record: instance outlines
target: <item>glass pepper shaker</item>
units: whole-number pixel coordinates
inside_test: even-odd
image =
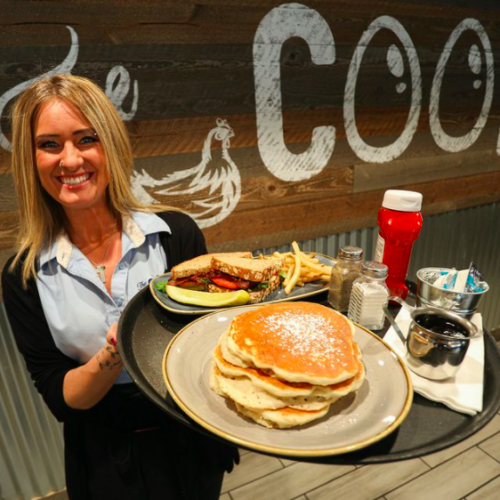
[[[348,313],[349,319],[362,326],[371,330],[380,330],[384,327],[385,318],[383,309],[387,304],[390,293],[385,281],[388,274],[388,269],[387,265],[371,261],[363,262],[361,274],[353,283]]]
[[[332,270],[331,278],[328,297],[328,301],[333,308],[340,312],[347,312],[349,307],[349,303],[352,285],[355,279],[360,276],[363,251],[361,248],[353,246],[345,246],[340,248],[336,262]]]

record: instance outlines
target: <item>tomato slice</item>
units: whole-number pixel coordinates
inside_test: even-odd
[[[218,276],[216,277],[212,277],[211,280],[217,285],[228,289],[235,290],[240,289],[241,287],[239,283],[235,280],[234,281],[227,277]]]

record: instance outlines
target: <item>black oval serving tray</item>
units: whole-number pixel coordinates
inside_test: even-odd
[[[327,457],[297,458],[297,460],[321,463],[350,464],[373,464],[413,458],[435,452],[458,443],[478,431],[490,421],[500,408],[500,351],[493,337],[485,330],[485,367],[483,411],[475,416],[470,416],[450,410],[445,406],[415,394],[411,410],[402,425],[392,434],[374,445],[352,453]],[[210,433],[194,422],[181,411],[166,391],[162,375],[162,360],[166,347],[177,332],[194,319],[188,316],[169,312],[161,307],[154,301],[148,288],[144,288],[129,303],[122,314],[118,328],[118,341],[125,368],[139,388],[156,404],[173,418],[193,429],[204,434]],[[316,296],[310,300],[326,304],[326,294]]]

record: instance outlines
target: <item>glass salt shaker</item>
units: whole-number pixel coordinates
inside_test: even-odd
[[[328,301],[333,308],[340,312],[347,312],[349,307],[349,303],[352,285],[355,279],[359,277],[361,269],[363,251],[361,248],[353,246],[345,246],[340,248],[335,264],[332,269],[331,279],[329,288]]]
[[[383,308],[387,305],[390,293],[385,281],[388,274],[388,269],[387,265],[380,263],[371,261],[363,262],[361,274],[353,283],[348,313],[349,319],[362,326],[371,330],[380,330],[383,328],[385,319]]]

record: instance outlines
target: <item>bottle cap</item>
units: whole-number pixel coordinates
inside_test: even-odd
[[[378,262],[372,261],[367,261],[362,264],[362,274],[370,277],[382,279],[388,277],[388,266],[384,264]]]
[[[421,210],[422,202],[423,197],[421,193],[403,190],[387,190],[384,195],[382,206],[389,209],[406,212],[417,212]]]
[[[357,261],[362,259],[363,251],[361,248],[353,246],[345,246],[340,248],[338,253],[338,257],[343,259],[353,261]]]

